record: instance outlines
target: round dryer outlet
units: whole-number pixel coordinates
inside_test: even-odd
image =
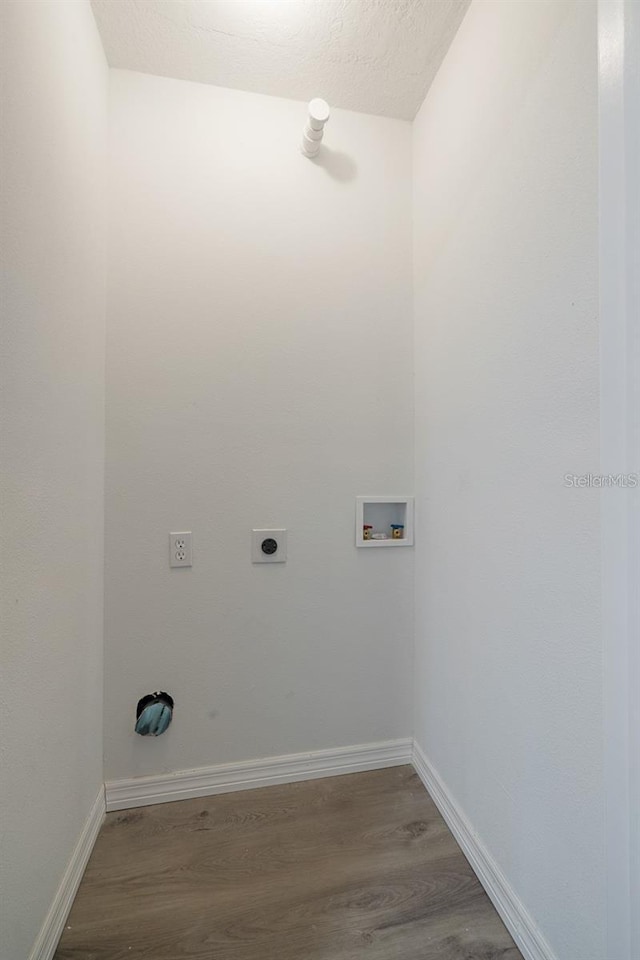
[[[252,534],[252,563],[270,563],[285,562],[287,558],[287,529],[253,529]]]

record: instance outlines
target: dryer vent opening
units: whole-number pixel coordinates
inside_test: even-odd
[[[143,696],[138,702],[136,710],[136,717],[135,732],[142,736],[158,736],[165,732],[172,720],[174,703],[173,699],[168,693],[160,691]]]

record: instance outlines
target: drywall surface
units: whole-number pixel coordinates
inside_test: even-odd
[[[88,2],[1,3],[2,141],[0,204],[2,279],[2,355],[0,359],[2,459],[2,671],[0,675],[1,734],[0,739],[2,852],[0,858],[2,927],[0,955],[8,960],[27,958],[102,783],[102,658],[105,279],[105,224],[107,67]]]
[[[598,490],[565,486],[565,474],[598,473],[598,434],[596,6],[595,2],[473,2],[415,123],[414,169],[416,368],[416,596],[417,600],[416,739],[560,960],[602,960],[604,953],[602,726]]]
[[[325,132],[322,156],[315,163],[301,156],[299,144],[307,108],[296,102],[124,71],[111,71],[111,215],[107,366],[106,684],[106,777],[113,779],[408,736],[411,732],[412,549],[356,550],[353,539],[356,495],[411,493],[412,469],[411,128],[408,123],[335,110]],[[175,698],[175,722],[157,740],[133,734],[135,704],[143,693],[163,688]],[[288,528],[287,564],[251,564],[251,528]],[[193,568],[169,569],[168,532],[193,531]]]

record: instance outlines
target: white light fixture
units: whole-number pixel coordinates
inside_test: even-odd
[[[323,135],[324,126],[330,115],[330,110],[328,104],[323,99],[317,98],[310,100],[308,118],[303,132],[301,148],[304,156],[311,158],[317,156],[319,151]]]

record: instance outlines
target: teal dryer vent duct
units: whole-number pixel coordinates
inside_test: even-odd
[[[158,736],[165,732],[172,720],[174,702],[172,697],[164,692],[157,692],[145,696],[137,703],[135,732],[142,736]]]

